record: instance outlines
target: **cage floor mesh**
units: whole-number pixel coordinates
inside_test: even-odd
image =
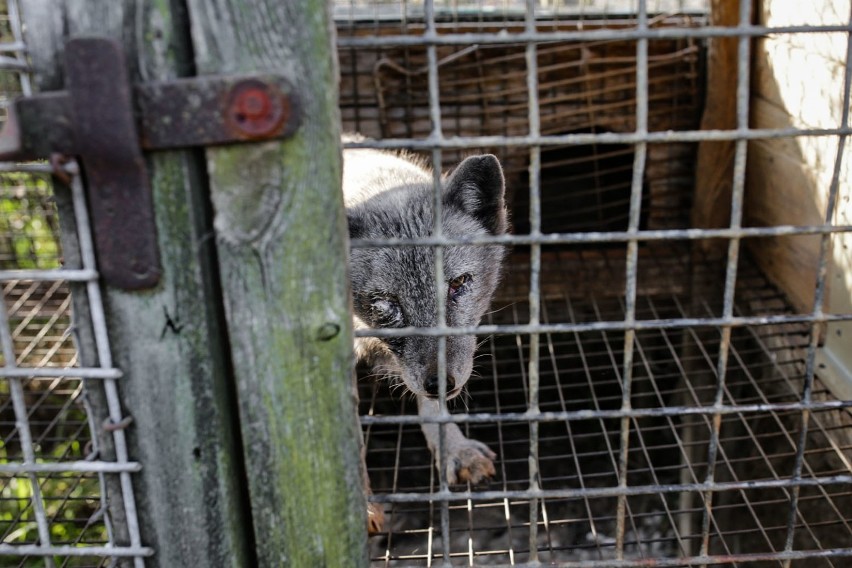
[[[696,555],[706,537],[709,553],[722,555],[783,551],[791,488],[722,490],[714,493],[712,523],[703,531],[704,493],[670,491],[667,486],[705,482],[712,415],[653,416],[631,419],[627,486],[648,486],[648,493],[629,497],[624,531],[625,557],[649,560]],[[537,548],[541,562],[615,559],[617,497],[604,490],[616,488],[621,418],[593,418],[539,423],[539,467],[542,489],[601,489],[600,496],[543,500],[539,503]],[[637,330],[634,345],[632,404],[634,408],[694,407],[712,405],[716,390],[715,371],[721,335],[718,327]],[[542,411],[617,410],[621,407],[624,331],[588,331],[542,334],[538,356],[540,371],[540,407]],[[808,324],[742,327],[733,330],[724,396],[724,404],[760,404],[800,401],[809,328]],[[542,278],[542,321],[567,323],[623,321],[623,255],[600,252],[544,255]],[[802,412],[772,411],[722,415],[715,483],[791,478]],[[522,498],[450,502],[450,557],[454,564],[511,564],[529,561],[530,503]],[[691,263],[671,250],[641,256],[637,319],[711,317],[718,314],[721,298],[708,293],[712,286],[684,286],[687,275],[704,284],[717,268],[710,262]],[[467,399],[449,404],[473,413],[525,412],[528,398],[529,335],[497,335],[483,339]],[[436,493],[439,479],[417,425],[372,424],[365,429],[368,468],[374,493]],[[374,565],[426,565],[441,561],[440,503],[386,504],[386,533],[370,540]],[[852,538],[852,493],[847,485],[802,487],[796,523],[794,551],[846,547]],[[497,454],[497,474],[487,489],[520,490],[529,489],[530,428],[527,422],[463,423],[467,435],[488,444]],[[852,424],[849,408],[810,414],[803,477],[838,475],[851,470],[852,448],[841,443],[836,431]],[[527,324],[529,268],[523,253],[516,254],[488,323]],[[790,313],[782,297],[744,261],[739,275],[737,313],[766,315]],[[412,399],[391,396],[383,382],[361,381],[361,414],[375,415],[417,412]],[[849,559],[813,558],[793,566],[843,566]],[[830,399],[830,395],[817,381],[814,400]],[[756,562],[747,566],[779,565]]]

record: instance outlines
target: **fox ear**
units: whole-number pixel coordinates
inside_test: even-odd
[[[467,157],[450,175],[445,185],[444,200],[445,204],[458,207],[478,220],[492,234],[497,235],[504,234],[507,230],[507,216],[504,197],[505,185],[502,168],[497,158],[492,154]]]

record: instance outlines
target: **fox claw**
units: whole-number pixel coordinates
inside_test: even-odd
[[[378,503],[367,503],[367,524],[368,534],[371,535],[382,533],[384,529],[384,515],[382,506]]]
[[[497,456],[487,445],[475,440],[466,439],[456,447],[448,448],[448,466],[446,472],[448,484],[453,485],[469,482],[474,485],[487,481],[497,473],[493,461]]]

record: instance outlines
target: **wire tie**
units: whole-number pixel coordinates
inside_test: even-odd
[[[110,432],[114,432],[120,430],[126,429],[133,421],[132,416],[128,416],[124,418],[118,422],[113,422],[109,419],[105,420],[102,425],[104,431]]]

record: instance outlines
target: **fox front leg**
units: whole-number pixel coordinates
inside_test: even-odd
[[[445,472],[448,484],[452,485],[468,482],[475,485],[489,479],[496,474],[493,461],[496,457],[495,453],[483,443],[464,436],[456,423],[445,424],[445,450],[447,461]],[[441,464],[441,459],[439,447],[439,424],[433,423],[428,423],[420,425],[428,445],[433,454],[436,465],[440,472]],[[418,412],[420,417],[437,417],[440,412],[439,402],[423,396],[417,396]]]

